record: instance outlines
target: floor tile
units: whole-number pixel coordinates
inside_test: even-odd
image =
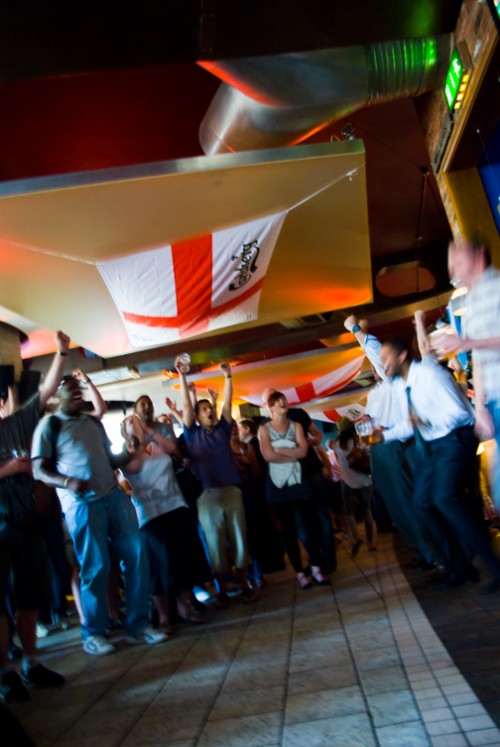
[[[367,557],[354,564],[346,553],[339,552],[339,566],[333,589],[315,589],[300,595],[289,572],[272,574],[259,603],[246,607],[236,600],[226,612],[210,611],[210,623],[202,626],[180,626],[166,645],[129,647],[120,642],[119,652],[106,658],[84,656],[77,629],[41,641],[45,663],[68,676],[67,686],[57,691],[34,690],[30,702],[17,707],[15,713],[35,739],[38,747],[152,747],[166,744],[170,747],[348,747],[426,747],[455,747],[500,744],[500,732],[492,726],[496,717],[500,724],[500,678],[496,666],[499,647],[500,604],[480,608],[479,603],[463,593],[451,595],[451,610],[445,607],[446,597],[440,597],[437,615],[443,608],[441,629],[459,627],[462,635],[455,638],[453,660],[437,637],[394,558],[391,538],[381,537],[376,565]],[[472,685],[489,710],[485,710],[454,661],[455,656],[472,669]],[[474,605],[480,609],[479,633],[466,623]],[[476,662],[483,632],[487,645],[481,671]]]
[[[394,724],[377,728],[376,731],[379,742],[384,747],[431,747],[431,743],[424,727],[420,722],[417,721],[408,723]]]
[[[244,747],[266,747],[267,745],[279,743],[282,719],[280,712],[275,712],[207,722],[196,747]]]
[[[328,690],[357,684],[357,677],[351,663],[342,666],[337,666],[306,670],[306,671],[291,672],[288,679],[288,692],[289,696],[298,695],[304,693],[313,693],[319,690]]]
[[[420,718],[420,714],[416,706],[412,693],[407,689],[404,690],[388,692],[380,694],[367,696],[368,704],[375,726],[379,727],[391,724],[406,723],[418,720]]]
[[[285,695],[285,686],[277,686],[258,689],[236,691],[225,691],[220,694],[210,712],[209,721],[236,718],[244,716],[269,712],[277,712],[283,710]]]
[[[177,713],[189,712],[203,709],[208,712],[216,700],[220,689],[218,685],[195,687],[177,690],[171,683],[167,683],[164,688],[160,691],[150,704],[144,715],[153,715],[160,712]]]
[[[358,712],[365,712],[365,703],[359,686],[347,687],[292,696],[287,697],[285,723],[289,724],[330,718],[343,715],[347,715]]]
[[[105,711],[92,709],[74,723],[68,731],[64,734],[65,739],[72,740],[83,739],[93,737],[102,737],[110,735],[120,735],[124,738],[141,716],[144,711],[144,707],[126,707],[128,708]]]
[[[206,709],[191,710],[182,716],[177,713],[163,713],[151,715],[145,715],[139,719],[123,743],[123,747],[134,747],[151,742],[156,742],[170,745],[176,741],[189,740],[194,740],[199,736],[206,717]]]
[[[122,743],[123,739],[122,734],[111,734],[109,735],[76,739],[67,739],[63,736],[61,739],[54,743],[54,747],[117,747]]]
[[[385,692],[404,689],[408,687],[408,681],[403,667],[399,665],[390,667],[384,667],[376,669],[370,669],[361,671],[361,683],[364,690],[367,695],[372,695]]]
[[[347,715],[335,718],[329,718],[304,723],[290,724],[285,725],[283,740],[283,747],[376,747],[376,742],[369,718],[364,712],[356,715]]]

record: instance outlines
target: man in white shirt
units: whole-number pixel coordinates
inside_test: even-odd
[[[467,472],[474,458],[477,447],[477,440],[474,434],[474,413],[449,371],[440,365],[433,354],[426,355],[420,363],[412,361],[411,350],[407,344],[398,340],[388,340],[382,345],[381,359],[386,375],[394,379],[394,391],[402,403],[407,402],[414,428],[416,447],[414,451],[414,492],[413,505],[436,549],[443,560],[448,573],[441,586],[453,586],[478,579],[478,574],[469,557],[479,555],[493,576],[489,589],[495,591],[500,588],[500,562],[492,551],[486,531],[465,502],[463,493]]]
[[[344,326],[353,333],[371,363],[378,382],[376,387],[369,391],[365,412],[372,420],[381,441],[371,446],[371,466],[373,479],[381,494],[392,520],[407,544],[416,554],[415,565],[430,569],[435,562],[434,553],[425,538],[423,526],[415,513],[412,505],[413,483],[410,465],[407,458],[407,450],[413,439],[413,428],[409,418],[407,404],[393,395],[393,383],[386,374],[380,359],[381,343],[375,336],[365,331],[365,325],[360,326],[359,321],[353,314],[344,321]]]
[[[500,271],[491,265],[491,255],[487,243],[481,239],[469,240],[450,242],[448,258],[450,281],[454,287],[468,287],[466,309],[462,319],[462,337],[455,334],[442,334],[436,337],[435,348],[444,353],[452,353],[458,350],[472,351],[476,420],[476,432],[481,439],[486,440],[495,436],[497,444],[497,456],[492,488],[493,496],[497,509],[500,509],[500,460],[499,455],[500,443]]]

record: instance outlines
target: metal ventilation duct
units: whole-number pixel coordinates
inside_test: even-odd
[[[199,63],[206,69],[223,80],[200,126],[200,142],[206,155],[219,153],[281,146],[299,143],[315,132],[359,109],[374,104],[417,95],[437,88],[443,83],[451,54],[452,36],[447,34],[440,36],[315,51]]]

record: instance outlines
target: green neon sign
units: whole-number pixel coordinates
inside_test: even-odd
[[[457,49],[455,48],[452,54],[444,86],[444,92],[449,112],[453,111],[456,102],[464,71],[464,68]]]

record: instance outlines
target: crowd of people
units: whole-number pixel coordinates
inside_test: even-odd
[[[64,617],[70,583],[80,620],[83,650],[90,655],[109,655],[116,649],[107,632],[116,625],[123,625],[128,643],[156,645],[167,640],[178,618],[196,624],[207,621],[207,609],[194,592],[213,582],[215,607],[223,611],[237,597],[245,604],[255,603],[265,584],[265,574],[283,568],[286,554],[300,590],[330,584],[329,574],[335,571],[337,539],[345,540],[354,558],[365,541],[368,551],[375,551],[372,490],[381,496],[392,523],[415,553],[414,564],[431,572],[430,580],[440,588],[478,582],[479,573],[472,560],[479,555],[490,575],[489,591],[500,589],[500,560],[494,553],[484,525],[476,464],[477,435],[499,438],[499,385],[500,339],[491,320],[500,318],[500,274],[491,267],[484,243],[465,242],[450,245],[450,274],[470,287],[466,336],[428,337],[423,312],[416,312],[415,323],[421,361],[414,361],[411,346],[398,338],[381,342],[352,314],[344,321],[371,361],[378,384],[369,392],[361,428],[344,418],[336,438],[323,443],[323,434],[303,409],[290,407],[284,393],[269,388],[262,394],[268,418],[232,420],[233,385],[230,364],[219,364],[223,383],[222,406],[217,409],[217,393],[210,389],[208,398],[198,398],[179,357],[175,363],[181,386],[181,406],[167,398],[168,413],[156,417],[150,396],[142,395],[122,422],[123,450],[115,455],[101,421],[107,406],[89,377],[80,371],[63,376],[70,340],[62,331],[55,336],[58,350],[40,392],[16,410],[8,404],[6,392],[0,395],[0,690],[7,704],[29,699],[29,686],[63,686],[64,677],[39,663],[36,646],[36,626],[41,610],[51,609],[54,616]],[[449,370],[439,362],[434,349],[454,352],[461,347],[474,353],[475,410]],[[21,646],[20,672],[12,664],[14,624]],[[64,546],[62,518],[72,541],[72,558],[56,552]],[[83,399],[82,384],[89,394],[91,411]],[[56,408],[43,417],[52,397]],[[358,526],[363,521],[365,536],[361,538]],[[124,608],[117,590],[123,586]]]

